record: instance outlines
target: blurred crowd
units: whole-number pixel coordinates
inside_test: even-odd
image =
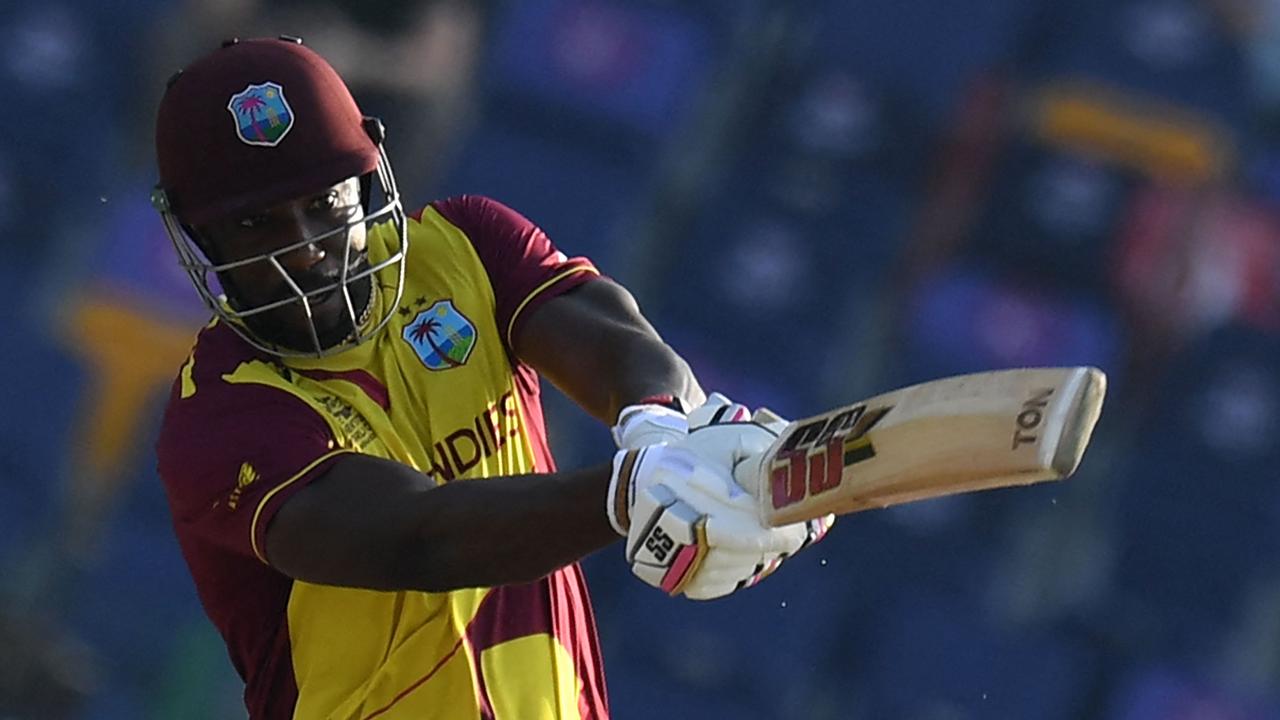
[[[1010,366],[1092,364],[1110,373],[1110,396],[1092,448],[1072,481],[921,503],[843,517],[828,538],[757,588],[711,604],[670,600],[635,583],[615,549],[587,559],[616,717],[1135,720],[1280,718],[1280,164],[1280,3],[1275,0],[487,0],[49,0],[0,6],[0,70],[9,110],[0,115],[0,280],[11,294],[0,310],[0,409],[0,719],[243,718],[239,682],[200,608],[173,538],[151,451],[162,397],[205,317],[146,198],[155,178],[151,144],[154,111],[166,76],[229,36],[300,35],[345,74],[365,112],[386,120],[391,158],[410,205],[461,192],[491,195],[534,219],[570,254],[584,254],[632,289],[665,338],[692,362],[706,387],[793,417],[938,376]],[[547,405],[552,443],[563,468],[600,461],[612,448],[607,432],[554,393]]]

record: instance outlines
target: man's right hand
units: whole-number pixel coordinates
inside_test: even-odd
[[[672,595],[681,594],[694,599],[711,599],[754,584],[777,568],[785,558],[816,539],[810,524],[798,523],[778,528],[765,527],[759,519],[754,498],[733,480],[733,466],[766,449],[775,435],[762,427],[737,425],[721,427],[710,426],[675,443],[619,452],[614,458],[608,513],[615,530],[627,537],[626,557],[635,575]]]

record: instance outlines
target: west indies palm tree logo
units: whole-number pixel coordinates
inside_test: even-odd
[[[439,300],[418,313],[415,318],[403,327],[402,336],[413,348],[426,367],[432,370],[444,370],[465,364],[475,345],[476,333],[474,325],[459,311],[454,307],[452,300]]]
[[[280,85],[272,81],[259,84],[250,84],[242,91],[232,96],[227,106],[236,122],[236,131],[240,140],[250,145],[267,146],[277,146],[293,126],[294,117]]]

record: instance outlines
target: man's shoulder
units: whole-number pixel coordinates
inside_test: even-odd
[[[176,399],[189,399],[199,394],[207,398],[217,395],[217,389],[225,386],[224,377],[246,363],[264,359],[263,355],[242,338],[222,320],[215,320],[199,331],[192,349],[174,381],[174,394],[170,404]]]
[[[201,333],[193,351],[174,382],[164,413],[155,447],[159,473],[164,484],[174,492],[191,477],[257,448],[276,448],[270,452],[289,460],[300,453],[316,455],[332,448],[332,433],[322,416],[301,395],[288,370],[253,348],[222,322],[212,324]]]
[[[218,320],[205,327],[198,335],[191,353],[181,367],[173,383],[162,421],[160,444],[176,442],[192,434],[192,428],[206,427],[212,423],[231,421],[234,416],[252,414],[254,407],[269,403],[287,401],[287,393],[282,393],[271,385],[283,386],[283,382],[274,382],[277,365],[251,346],[223,321]],[[263,382],[251,382],[258,375]]]
[[[514,212],[513,210],[492,197],[476,194],[459,194],[432,200],[410,216],[420,222],[430,210],[456,225],[461,220],[465,225],[490,220],[504,212]]]
[[[408,227],[410,239],[410,283],[422,283],[447,286],[452,291],[458,285],[481,279],[491,280],[496,268],[504,267],[518,257],[518,252],[510,252],[519,242],[521,228],[503,218],[505,213],[513,213],[496,200],[481,195],[459,195],[432,201],[410,216]],[[445,293],[444,287],[435,289]]]
[[[529,219],[514,209],[491,197],[473,194],[461,194],[432,201],[412,216],[421,229],[439,227],[442,222],[461,233],[473,245],[484,254],[485,246],[496,245],[506,246],[521,244],[542,231]]]
[[[262,353],[253,347],[223,320],[218,319],[209,323],[198,334],[191,355],[203,373],[226,372],[242,363],[262,357]]]

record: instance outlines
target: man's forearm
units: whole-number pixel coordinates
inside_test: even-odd
[[[613,423],[622,408],[651,397],[669,395],[681,401],[685,408],[697,407],[705,400],[705,395],[690,367],[670,346],[653,336],[637,334],[633,342],[617,351],[617,370],[603,421]]]
[[[622,408],[651,396],[669,394],[679,398],[689,407],[700,405],[704,400],[704,394],[687,363],[663,340],[641,313],[635,299],[622,287],[606,278],[586,284],[546,303],[527,319],[515,341],[518,355],[595,418],[609,425],[613,424]]]
[[[450,483],[423,494],[420,530],[402,556],[403,584],[413,589],[437,591],[466,587],[501,585],[535,580],[619,539],[604,512],[611,467],[607,464],[584,469],[545,475],[503,477]]]
[[[313,583],[383,590],[443,590],[521,582],[536,579],[618,539],[607,518],[606,503],[611,466],[607,464],[569,472],[460,480],[437,486],[417,469],[389,460],[353,453],[338,459],[324,474],[286,501],[267,528],[267,556],[273,566],[291,577]]]

